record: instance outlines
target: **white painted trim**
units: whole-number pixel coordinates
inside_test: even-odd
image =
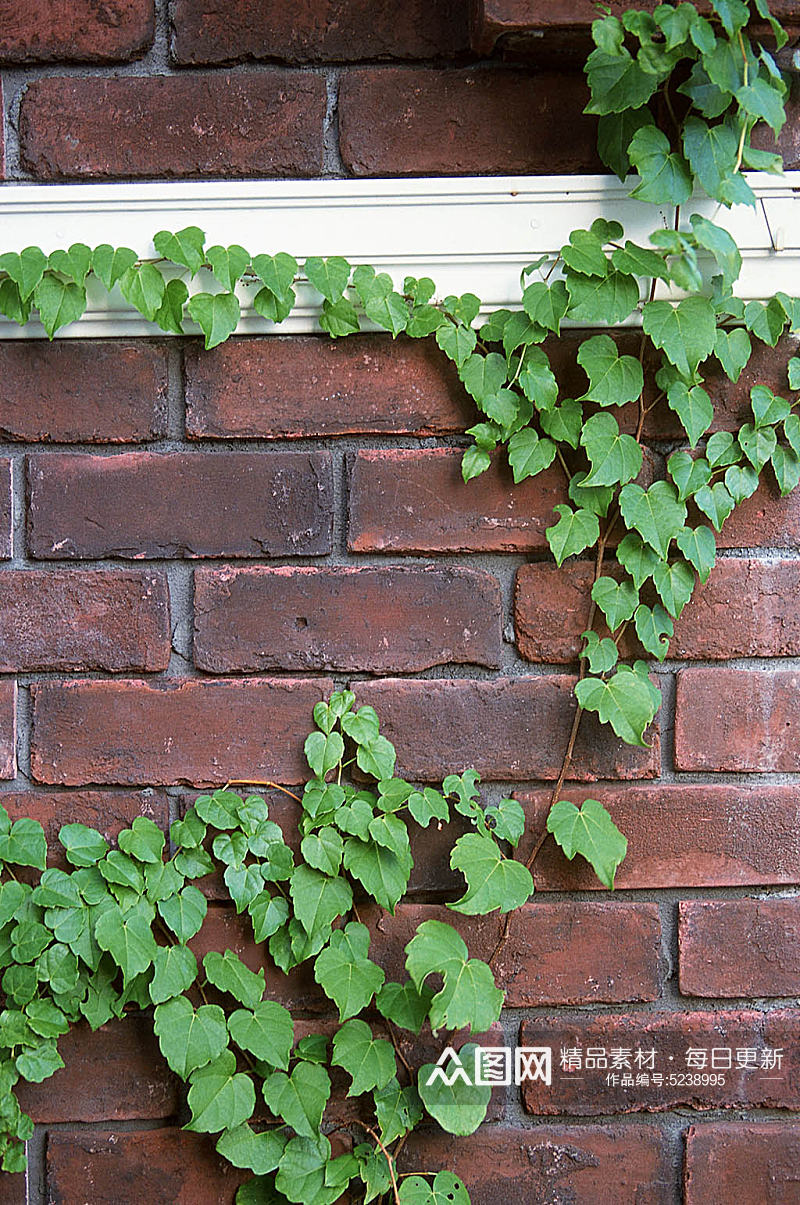
[[[288,251],[301,260],[310,255],[343,255],[354,263],[370,262],[400,283],[405,275],[433,277],[440,296],[472,290],[483,299],[484,313],[499,306],[518,305],[520,269],[538,256],[559,249],[571,231],[602,215],[622,221],[628,237],[645,243],[655,225],[672,226],[675,214],[630,199],[627,187],[610,176],[553,176],[351,181],[346,180],[45,185],[8,183],[0,187],[0,252],[37,244],[47,252],[77,241],[131,246],[140,256],[154,256],[153,233],[196,223],[206,232],[208,242],[239,242],[252,253]],[[703,213],[731,231],[743,253],[744,267],[737,291],[745,298],[766,298],[779,290],[800,293],[800,171],[779,177],[753,173],[749,178],[760,201],[755,211],[741,206],[731,211],[701,198],[683,211]],[[59,332],[59,337],[164,335],[126,304],[116,288],[109,298],[101,286],[91,287],[85,317]],[[307,284],[299,284],[297,309],[278,329],[252,310],[252,286],[240,286],[242,314],[239,333],[316,332],[320,296]],[[1,338],[42,338],[44,333],[37,322],[22,328],[0,316]],[[194,288],[207,287],[199,276]]]

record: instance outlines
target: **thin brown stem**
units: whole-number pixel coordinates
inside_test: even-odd
[[[271,781],[265,780],[251,780],[236,779],[228,781],[223,789],[226,790],[233,786],[258,786],[271,788],[279,791],[292,798],[302,804],[302,798],[281,785]]]
[[[413,1068],[405,1057],[400,1048],[396,1033],[392,1023],[387,1017],[387,1028],[397,1056],[409,1075],[413,1080]]]
[[[394,1159],[382,1141],[377,1133],[372,1127],[357,1118],[356,1123],[362,1127],[374,1140],[386,1159],[388,1165],[395,1205],[400,1205],[399,1191],[394,1168]]]

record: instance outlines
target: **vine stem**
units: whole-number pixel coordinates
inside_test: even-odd
[[[302,805],[301,797],[284,787],[274,782],[266,780],[254,780],[235,779],[227,781],[223,789],[226,790],[233,786],[258,786],[271,788],[279,791],[292,798]]]
[[[395,1205],[400,1205],[399,1191],[394,1168],[394,1161],[392,1156],[374,1129],[360,1119],[356,1119],[356,1123],[362,1127],[375,1141],[386,1159],[388,1165],[391,1181],[392,1189]]]

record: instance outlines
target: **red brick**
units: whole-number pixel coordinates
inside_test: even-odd
[[[754,147],[772,152],[776,151],[782,155],[785,170],[796,170],[800,164],[800,101],[795,93],[788,98],[786,104],[787,120],[776,141],[772,131],[761,122],[754,134],[752,142]],[[797,19],[797,8],[795,4],[794,15]],[[796,31],[796,20],[794,26]]]
[[[331,680],[251,679],[244,681],[169,680],[154,682],[135,680],[84,680],[36,683],[31,687],[34,702],[33,773],[37,781],[56,784],[117,783],[124,784],[223,783],[232,778],[269,779],[292,783],[304,781],[307,773],[302,753],[303,737],[310,727],[313,704],[332,689]]]
[[[674,1199],[671,1175],[663,1136],[655,1126],[539,1126],[508,1129],[495,1126],[482,1126],[467,1142],[436,1132],[416,1131],[404,1148],[399,1163],[405,1171],[423,1171],[444,1167],[451,1170],[463,1180],[474,1205],[558,1205],[671,1205]]]
[[[167,795],[148,789],[139,792],[81,791],[68,791],[45,792],[41,791],[9,792],[0,795],[0,801],[13,820],[28,816],[42,824],[48,844],[48,866],[71,870],[57,835],[64,824],[80,823],[97,830],[110,842],[114,842],[121,829],[128,827],[137,816],[147,816],[160,826],[166,834],[169,824]]]
[[[53,61],[116,62],[139,57],[154,40],[154,0],[107,0],[100,6],[93,0],[26,0],[25,5],[4,8],[2,28],[0,32],[0,63],[23,63]]]
[[[678,675],[675,732],[675,764],[677,769],[748,772],[790,772],[800,769],[800,676],[791,670],[721,669],[710,671],[699,669],[682,670]]]
[[[85,1022],[73,1025],[68,1033],[59,1039],[58,1048],[66,1066],[42,1084],[22,1084],[19,1094],[20,1105],[37,1123],[86,1122],[165,1118],[174,1114],[178,1107],[178,1083],[162,1058],[149,1016],[134,1011],[120,1021],[113,1020],[93,1033]]]
[[[575,704],[573,692],[575,678],[559,675],[487,680],[388,680],[360,685],[359,698],[377,708],[383,733],[397,746],[399,771],[411,778],[433,781],[472,766],[487,780],[557,779],[568,738]],[[625,745],[591,716],[581,722],[572,774],[583,782],[599,778],[645,778],[659,775],[659,732],[651,733],[651,748],[637,749]]]
[[[15,1174],[5,1173],[0,1178],[0,1205],[27,1205],[26,1173]]]
[[[167,668],[171,649],[168,586],[164,573],[138,572],[8,570],[0,571],[0,671],[73,670],[103,669],[110,671],[138,670],[155,671]]]
[[[675,636],[670,642],[669,657],[693,659],[719,659],[750,656],[797,656],[800,652],[800,619],[794,611],[793,600],[800,591],[800,562],[787,560],[763,562],[744,558],[720,558],[705,585],[697,585],[694,596],[675,625]],[[580,634],[585,628],[594,566],[587,562],[577,562],[558,568],[545,562],[521,566],[516,578],[515,615],[518,648],[522,656],[533,662],[568,662],[576,660],[581,644]],[[625,655],[646,655],[634,637],[624,645]]]
[[[547,547],[545,529],[554,522],[553,506],[567,499],[563,472],[556,466],[514,487],[511,471],[500,461],[483,475],[465,484],[461,476],[461,452],[445,448],[437,449],[359,452],[352,465],[350,488],[350,515],[349,548],[356,552],[526,552]]]
[[[338,341],[316,336],[270,336],[262,338],[234,339],[208,352],[190,343],[185,354],[187,431],[190,438],[292,438],[368,433],[431,435],[463,431],[477,416],[452,367],[431,340],[414,340],[366,334]]]
[[[680,901],[680,990],[686,995],[709,997],[775,997],[800,995],[800,899],[769,898],[765,900],[743,899],[720,901]]]
[[[590,172],[603,170],[596,152],[596,123],[581,113],[589,97],[582,74],[545,75],[495,69],[435,71],[410,68],[366,68],[349,71],[342,79],[339,108],[341,153],[347,169],[358,176],[420,174],[529,173]]]
[[[628,839],[628,852],[615,878],[616,889],[800,884],[800,827],[798,823],[798,793],[795,785],[767,785],[761,782],[750,785],[662,784],[629,784],[592,787],[591,792],[608,810]],[[578,891],[603,889],[589,865],[579,856],[569,863],[551,837],[547,838],[533,867],[537,891]],[[550,804],[550,792],[517,793],[529,820],[517,856],[525,859],[543,831]],[[587,790],[567,783],[562,796],[580,804]]]
[[[500,586],[493,576],[468,569],[402,568],[269,568],[198,570],[195,575],[195,660],[198,667],[216,673],[274,668],[290,670],[367,670],[375,672],[410,672],[452,662],[499,666],[502,646]]]
[[[87,454],[42,455],[30,457],[29,551],[35,558],[164,557],[316,555],[330,551],[333,485],[329,453],[277,452],[268,457],[255,453],[169,453],[130,452],[107,456]]]
[[[735,1201],[739,1205],[763,1205],[767,1202],[784,1205],[797,1201],[800,1181],[800,1134],[795,1120],[759,1122],[716,1122],[690,1126],[686,1135],[685,1182],[685,1205],[706,1205],[712,1201]]]
[[[6,458],[0,458],[0,559],[9,559],[12,552],[13,513],[12,492],[12,462]]]
[[[668,1110],[679,1106],[697,1108],[800,1108],[800,1011],[784,1010],[769,1012],[718,1010],[711,1012],[635,1013],[595,1016],[585,1013],[540,1017],[522,1022],[519,1044],[534,1047],[551,1046],[554,1058],[552,1085],[528,1081],[523,1086],[523,1104],[528,1112],[539,1114],[563,1113],[578,1116]],[[588,1069],[572,1072],[560,1069],[559,1051],[580,1048],[585,1056],[588,1048],[656,1051],[654,1069],[665,1076],[661,1085],[651,1083],[632,1086],[606,1085],[607,1069]],[[689,1048],[706,1050],[706,1075],[711,1075],[712,1050],[731,1050],[732,1069],[719,1072],[725,1079],[724,1084],[669,1083],[669,1076],[702,1076],[702,1072],[687,1067],[686,1052]],[[756,1049],[758,1063],[769,1049],[783,1051],[781,1068],[736,1067],[736,1049]],[[633,1078],[637,1076],[635,1057],[630,1059]]]
[[[13,680],[5,679],[0,679],[0,779],[14,779],[16,772],[16,685]]]
[[[20,117],[21,153],[25,169],[40,180],[129,177],[293,177],[318,175],[322,168],[323,121],[326,108],[325,80],[319,75],[288,71],[257,73],[105,78],[52,77],[33,81],[23,95]]]
[[[656,905],[565,901],[560,903],[532,902],[513,913],[507,940],[494,968],[497,985],[505,992],[507,1008],[654,1000],[660,995],[662,963],[660,948],[661,929]],[[484,917],[466,917],[443,906],[400,904],[394,918],[371,907],[360,914],[374,932],[370,956],[386,969],[387,979],[402,981],[406,978],[404,950],[420,923],[434,918],[456,927],[466,942],[471,956],[489,961],[501,936],[504,920],[496,914]]]
[[[274,59],[291,63],[452,57],[469,46],[465,5],[457,0],[415,0],[401,5],[394,0],[346,0],[345,4],[324,0],[305,0],[288,11],[279,0],[241,0],[233,7],[219,0],[178,0],[173,13],[174,40],[173,49],[176,60],[183,64],[212,63],[252,59]]]
[[[0,436],[6,440],[109,443],[114,442],[141,442],[165,434],[167,382],[167,350],[154,344],[117,341],[68,341],[50,344],[37,341],[4,342],[0,347]]]
[[[715,533],[718,548],[746,548],[775,547],[795,550],[800,542],[800,496],[796,490],[785,498],[781,498],[773,480],[769,474],[751,497],[739,504],[725,522],[721,533]],[[695,517],[707,522],[697,511]]]
[[[69,1130],[50,1132],[47,1139],[47,1181],[49,1202],[82,1202],[90,1188],[92,1205],[127,1205],[144,1200],[169,1202],[174,1205],[229,1205],[239,1184],[252,1177],[252,1173],[235,1169],[215,1152],[215,1137],[190,1133],[177,1129],[118,1132]]]

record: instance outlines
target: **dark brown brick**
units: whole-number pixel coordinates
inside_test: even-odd
[[[0,436],[5,440],[108,443],[115,442],[140,442],[164,435],[166,419],[167,369],[166,350],[154,344],[117,341],[64,341],[51,344],[32,340],[0,344]]]
[[[90,1187],[92,1205],[125,1205],[141,1200],[168,1202],[172,1205],[229,1205],[238,1185],[252,1177],[252,1173],[235,1169],[215,1151],[215,1137],[176,1129],[119,1132],[69,1130],[49,1132],[47,1142],[47,1181],[49,1201],[68,1203],[85,1199]]]
[[[741,899],[718,901],[681,901],[679,905],[680,989],[686,995],[709,997],[797,997],[800,993],[800,899]]]
[[[628,839],[628,852],[615,878],[616,889],[800,884],[800,827],[798,823],[798,793],[795,785],[770,785],[760,782],[749,785],[651,784],[598,785],[590,791],[608,810]],[[568,861],[549,836],[533,866],[537,891],[569,891],[602,890],[602,886],[583,857]],[[518,794],[529,820],[517,856],[526,859],[544,829],[550,804],[550,793],[544,790]],[[562,796],[580,804],[587,793],[586,789],[567,783]]]
[[[508,1008],[653,1000],[660,996],[662,971],[660,950],[661,928],[656,905],[580,902],[533,902],[514,912],[503,951],[493,966],[498,987],[505,992]],[[373,908],[364,909],[361,916],[374,932],[370,956],[386,970],[387,979],[405,980],[405,949],[420,923],[432,918],[454,926],[466,941],[471,956],[489,961],[501,936],[505,919],[498,916],[466,917],[443,906],[400,904],[394,918]]]
[[[213,63],[252,59],[274,59],[291,63],[452,57],[469,46],[466,6],[458,0],[413,0],[402,5],[393,0],[346,0],[343,4],[327,0],[306,0],[288,9],[278,0],[241,0],[233,7],[219,0],[178,0],[173,13],[174,40],[173,49],[177,61],[184,64]]]
[[[690,1126],[686,1135],[685,1181],[685,1205],[706,1205],[711,1201],[735,1201],[739,1205],[765,1205],[766,1201],[790,1205],[797,1201],[800,1182],[800,1135],[795,1119],[784,1122],[772,1121],[715,1122]]]
[[[342,80],[339,109],[341,153],[347,168],[356,175],[568,173],[602,171],[596,151],[596,122],[582,113],[588,97],[583,75],[539,75],[497,69],[436,71],[410,68],[366,68],[349,71]]]
[[[0,572],[0,671],[73,670],[103,669],[110,671],[140,670],[155,671],[167,668],[171,649],[168,586],[164,573],[140,572],[6,570]]]
[[[130,452],[107,456],[87,454],[41,455],[30,458],[29,550],[39,559],[117,557],[315,555],[330,551],[333,487],[329,453],[277,452],[268,457],[255,453],[168,453]]]
[[[475,412],[454,371],[432,340],[389,339],[385,336],[367,334],[340,340],[314,336],[273,336],[232,340],[207,353],[196,344],[188,346],[185,356],[187,403],[187,431],[190,438],[291,438],[368,433],[431,435],[462,431],[475,420]]]
[[[787,120],[776,142],[773,132],[761,122],[752,139],[753,146],[775,153],[776,149],[782,156],[785,170],[796,170],[800,164],[800,98],[797,93],[797,89],[794,85],[786,105]],[[795,18],[793,24],[796,30],[797,9],[795,4],[793,14]]]
[[[215,673],[268,669],[367,670],[375,672],[412,672],[451,662],[499,666],[502,646],[500,586],[491,575],[467,569],[357,568],[244,569],[200,570],[195,573],[195,660],[198,667]]]
[[[18,1174],[4,1173],[0,1178],[0,1205],[27,1205],[27,1195],[26,1176],[24,1172]]]
[[[450,449],[387,451],[361,451],[354,460],[351,473],[349,547],[356,552],[524,552],[547,547],[545,529],[554,522],[553,505],[566,500],[565,480],[560,468],[554,467],[514,487],[510,470],[499,462],[479,478],[464,484],[460,471],[461,453]]]
[[[380,715],[382,731],[397,746],[399,773],[427,781],[439,780],[446,774],[473,766],[487,780],[549,779],[558,777],[575,706],[572,676],[548,675],[529,678],[502,678],[491,681],[465,680],[389,680],[359,685],[359,700],[372,703]],[[638,750],[622,744],[608,728],[602,729],[593,716],[584,719],[578,736],[572,774],[583,782],[601,778],[649,778],[659,774],[659,732],[651,733],[652,747]]]
[[[545,1126],[508,1128],[484,1125],[467,1141],[430,1131],[416,1131],[403,1150],[399,1163],[405,1171],[422,1171],[443,1167],[451,1170],[463,1180],[473,1205],[567,1205],[671,1205],[673,1200],[671,1175],[663,1136],[655,1126]]]
[[[750,656],[797,656],[800,652],[800,620],[792,604],[800,589],[800,562],[787,560],[763,562],[747,558],[720,559],[705,585],[697,585],[694,596],[675,625],[675,636],[670,642],[669,657],[693,659],[721,659]],[[547,563],[527,564],[517,572],[515,599],[515,618],[518,648],[522,656],[534,662],[568,662],[576,660],[581,644],[580,634],[585,628],[594,566],[587,562],[576,562],[559,568]],[[623,646],[626,655],[645,655],[634,637]]]
[[[0,39],[0,62],[9,64],[52,61],[119,62],[139,57],[152,44],[154,33],[154,0],[107,0],[100,6],[93,0],[26,0],[25,5],[4,7]]]
[[[326,106],[325,81],[320,75],[289,71],[273,71],[258,73],[106,78],[53,77],[33,81],[23,95],[20,117],[21,154],[26,170],[39,179],[139,177],[299,177],[319,174],[322,168],[323,123]]]
[[[31,686],[34,701],[33,774],[39,782],[69,785],[96,783],[142,784],[223,783],[232,778],[268,779],[291,783],[304,781],[307,772],[302,754],[303,736],[310,729],[312,705],[333,688],[330,680],[251,679],[243,681],[168,680],[157,682],[130,680],[84,680],[38,683]]]
[[[523,1101],[526,1111],[537,1114],[563,1113],[579,1116],[667,1110],[680,1106],[699,1109],[720,1108],[799,1108],[800,1102],[798,1071],[800,1064],[800,1011],[786,1009],[769,1012],[719,1010],[711,1012],[635,1013],[596,1016],[586,1013],[540,1017],[522,1022],[519,1043],[525,1047],[550,1046],[553,1052],[553,1085],[528,1080],[523,1086]],[[632,1084],[607,1083],[613,1049],[630,1051]],[[637,1084],[636,1051],[655,1050],[654,1071],[663,1075],[663,1083],[653,1083],[653,1073],[648,1070],[649,1082]],[[702,1083],[703,1072],[688,1066],[687,1051],[691,1049],[706,1051],[706,1080],[717,1072],[724,1077],[724,1084]],[[560,1050],[582,1050],[582,1068],[574,1071],[560,1069]],[[605,1051],[607,1068],[586,1068],[586,1056],[591,1049]],[[756,1050],[756,1066],[737,1066],[737,1050]],[[781,1067],[761,1068],[762,1060],[769,1062],[771,1050],[781,1051]],[[719,1070],[719,1061],[728,1062],[725,1054],[712,1055],[714,1050],[730,1052],[731,1069]],[[692,1075],[701,1082],[691,1083]]]
[[[16,772],[16,685],[14,680],[0,679],[0,779],[14,779]]]
[[[78,822],[98,830],[110,843],[115,841],[121,829],[128,827],[137,816],[145,816],[153,820],[166,834],[169,826],[168,800],[165,794],[148,788],[138,792],[82,791],[41,791],[7,792],[0,795],[0,801],[13,820],[28,816],[42,824],[48,844],[48,866],[71,870],[58,837],[61,826]]]
[[[6,559],[10,558],[12,551],[13,513],[12,492],[12,468],[11,461],[6,458],[0,458],[0,559]]]
[[[152,1026],[152,1018],[135,1011],[120,1021],[109,1022],[93,1033],[85,1022],[73,1025],[68,1033],[59,1039],[58,1047],[66,1066],[42,1084],[22,1084],[19,1094],[20,1105],[37,1123],[86,1122],[165,1118],[173,1115],[178,1109],[178,1083],[162,1058]]]
[[[699,669],[682,670],[678,676],[675,731],[675,766],[682,770],[754,772],[790,772],[800,769],[800,676],[791,670],[720,669],[711,671]]]

